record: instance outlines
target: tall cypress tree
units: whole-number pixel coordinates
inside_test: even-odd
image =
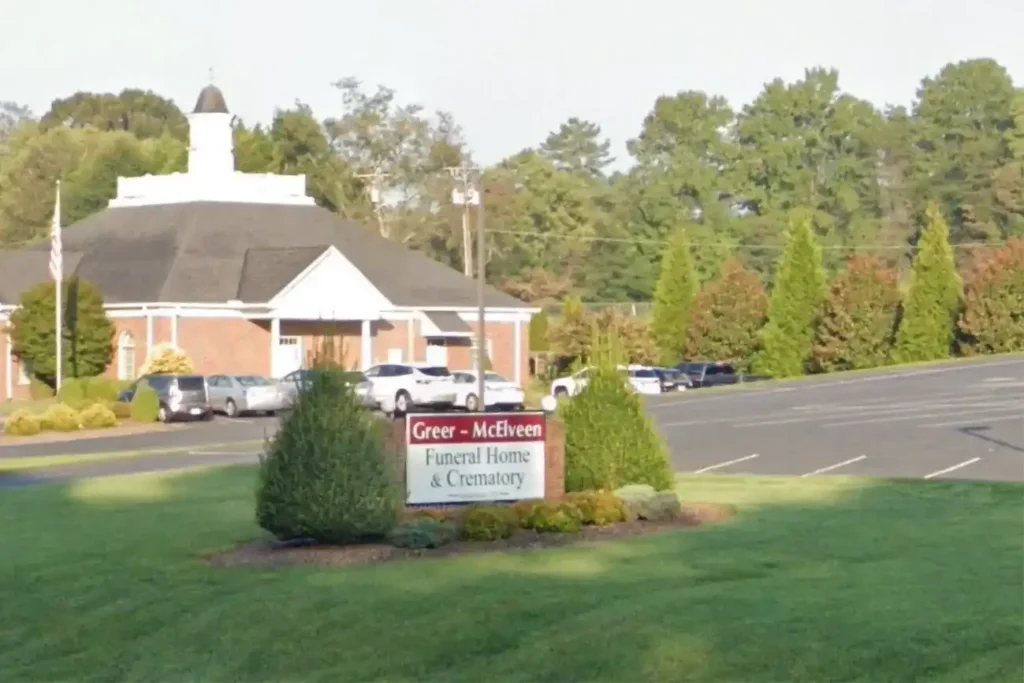
[[[679,230],[663,250],[660,274],[654,293],[651,329],[664,363],[668,365],[675,365],[681,361],[686,348],[693,302],[699,287],[691,253],[689,239],[685,230]]]
[[[786,244],[777,269],[775,282],[771,294],[767,324],[761,334],[761,349],[754,367],[760,372],[775,377],[788,377],[802,374],[813,350],[814,324],[825,296],[826,287],[821,250],[812,229],[810,216],[800,215],[792,218],[787,234]]]
[[[954,324],[962,301],[962,284],[956,268],[953,252],[949,242],[949,228],[938,207],[933,204],[926,211],[926,224],[921,234],[912,269],[910,285],[902,304],[902,313],[893,351],[894,362],[905,363],[935,360],[949,357],[954,337]]]

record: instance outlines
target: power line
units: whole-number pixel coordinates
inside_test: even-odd
[[[636,238],[625,238],[547,233],[507,230],[488,228],[488,234],[500,234],[546,240],[556,240],[584,242],[662,245],[668,244],[668,240]],[[691,242],[691,247],[746,249],[785,249],[785,244],[729,242]],[[897,250],[907,250],[911,245],[821,245],[822,250],[854,251]],[[978,242],[951,244],[952,249],[1006,246],[1006,241],[1001,242]]]

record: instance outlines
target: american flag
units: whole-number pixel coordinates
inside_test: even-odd
[[[63,268],[62,253],[61,218],[60,191],[60,181],[57,182],[55,205],[54,213],[51,231],[51,248],[49,268],[51,276],[55,282],[60,282],[63,280],[62,273]]]

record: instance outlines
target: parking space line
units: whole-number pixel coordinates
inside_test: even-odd
[[[950,467],[928,474],[923,477],[925,479],[930,479],[968,466],[981,460],[983,458],[977,457],[974,458]]]
[[[947,417],[948,413],[938,412],[897,416],[884,416],[827,423],[820,425],[824,428],[832,428],[868,424],[888,423],[892,422]],[[969,414],[974,413],[980,415],[973,420],[989,419],[985,415],[1004,413],[1008,411],[1020,411],[1024,404],[1018,405],[1007,405],[1003,407],[983,408],[978,409],[961,406],[960,414]],[[950,408],[945,411],[953,410]]]
[[[867,455],[863,455],[838,463],[824,467],[818,469],[801,475],[801,477],[807,477],[828,472],[866,459]]]
[[[955,420],[917,425],[922,428],[935,428],[951,426],[984,424],[990,422],[1000,422],[1016,420],[1024,421],[1024,415],[1018,414],[1019,415],[1000,416],[987,418],[973,419],[966,419],[962,418]]]
[[[759,457],[759,454],[754,454],[728,461],[715,464],[695,471],[694,474],[699,474],[711,471],[749,460]]]

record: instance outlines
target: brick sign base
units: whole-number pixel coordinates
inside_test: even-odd
[[[548,419],[546,424],[545,461],[545,500],[557,501],[563,498],[565,494],[565,437],[564,424],[554,419]],[[406,484],[406,422],[403,417],[389,422],[389,427],[386,431],[386,439],[389,452],[394,455],[396,470],[404,491]],[[433,508],[441,508],[446,506],[416,506],[416,509]]]

